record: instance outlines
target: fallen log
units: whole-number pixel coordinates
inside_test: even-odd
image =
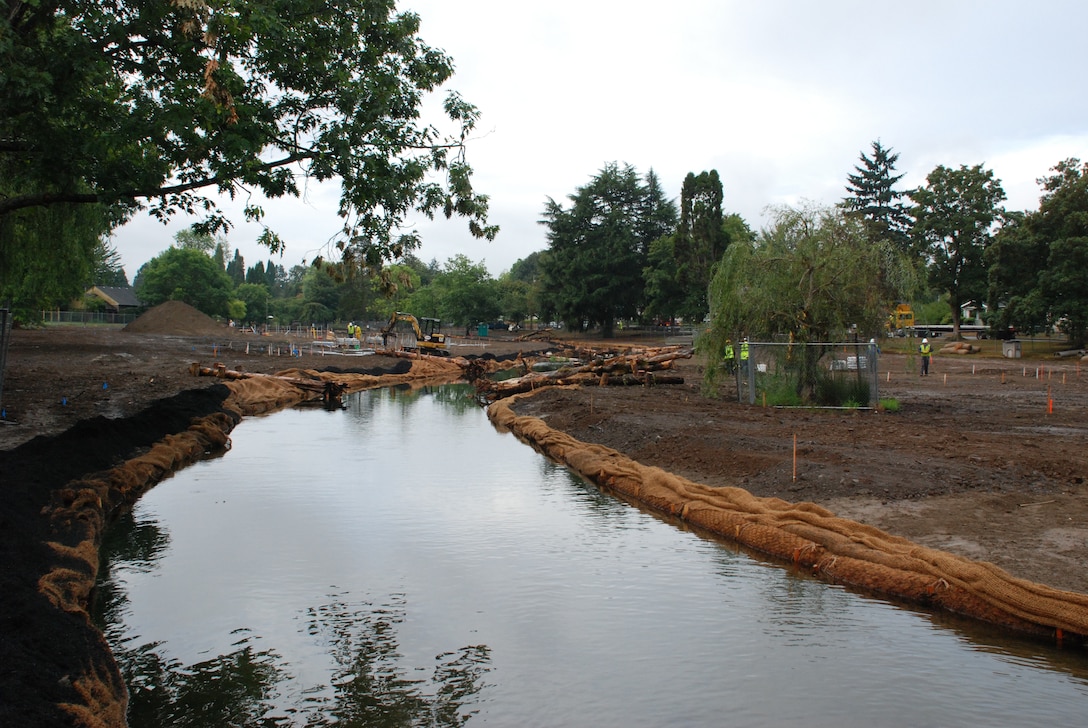
[[[189,369],[194,376],[210,376],[223,379],[234,380],[240,380],[258,377],[264,377],[284,381],[299,389],[319,395],[327,401],[339,400],[346,389],[345,385],[320,379],[309,379],[263,374],[258,374],[227,369],[224,365],[218,363],[211,367],[201,366],[197,363],[192,363]]]
[[[692,350],[672,346],[666,350],[654,349],[648,358],[643,354],[631,354],[607,357],[594,353],[591,361],[584,365],[563,367],[552,371],[540,372],[532,371],[520,377],[499,382],[483,379],[476,380],[477,395],[487,401],[492,401],[516,394],[532,391],[543,386],[596,383],[600,386],[649,386],[653,384],[683,384],[683,377],[657,376],[654,372],[670,369],[675,359],[690,358],[693,354]],[[654,373],[652,381],[647,380]]]

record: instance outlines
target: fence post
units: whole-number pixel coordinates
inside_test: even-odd
[[[871,340],[868,349],[868,362],[870,401],[870,406],[876,407],[879,403],[879,380],[878,371],[880,352],[879,345],[873,340]]]
[[[0,411],[3,411],[3,395],[4,375],[6,368],[6,358],[10,337],[12,318],[11,311],[7,306],[0,309]]]

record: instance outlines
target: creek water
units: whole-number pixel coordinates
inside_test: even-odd
[[[194,465],[152,489],[108,535],[95,612],[130,685],[132,726],[457,726],[927,726],[1080,725],[1088,711],[1088,657],[942,616],[899,606],[814,580],[686,530],[605,494],[490,425],[465,386],[379,390],[350,395],[343,410],[296,409],[245,421],[232,433],[233,448],[224,456]]]

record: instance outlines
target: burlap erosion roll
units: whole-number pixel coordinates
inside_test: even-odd
[[[927,547],[847,519],[811,503],[794,504],[775,498],[760,498],[738,487],[714,488],[636,462],[607,447],[584,443],[551,428],[539,418],[516,415],[511,405],[531,392],[492,403],[487,411],[491,420],[592,482],[614,490],[657,511],[680,518],[700,528],[766,554],[783,559],[828,580],[951,611],[1034,634],[1083,642],[1088,632],[1088,595],[1060,590],[1014,577],[993,564],[974,561]]]

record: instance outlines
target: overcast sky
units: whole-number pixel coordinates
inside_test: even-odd
[[[483,113],[468,152],[477,190],[491,196],[491,221],[503,228],[494,243],[472,239],[463,220],[411,220],[425,240],[418,257],[441,262],[460,252],[499,275],[519,259],[546,247],[545,230],[538,222],[548,197],[562,203],[609,162],[632,164],[642,175],[653,168],[669,198],[678,198],[684,175],[716,168],[723,182],[725,212],[738,213],[759,230],[766,206],[810,200],[833,205],[845,196],[846,178],[875,139],[899,155],[900,189],[919,187],[933,167],[983,164],[1003,182],[1009,209],[1037,209],[1038,179],[1066,157],[1088,160],[1088,96],[1084,92],[1083,31],[1088,25],[1088,3],[1081,0],[744,0],[671,0],[551,0],[543,4],[495,0],[401,0],[399,7],[420,14],[422,39],[453,57],[457,72],[448,84]],[[341,226],[336,214],[338,188],[309,188],[303,200],[265,203],[268,224],[287,241],[287,253],[277,261],[288,267],[335,253],[326,246]],[[141,215],[116,233],[114,240],[131,281],[140,265],[169,246],[175,232],[192,222],[180,216],[166,227]],[[260,230],[240,223],[227,238],[251,265],[271,256],[253,242]]]

